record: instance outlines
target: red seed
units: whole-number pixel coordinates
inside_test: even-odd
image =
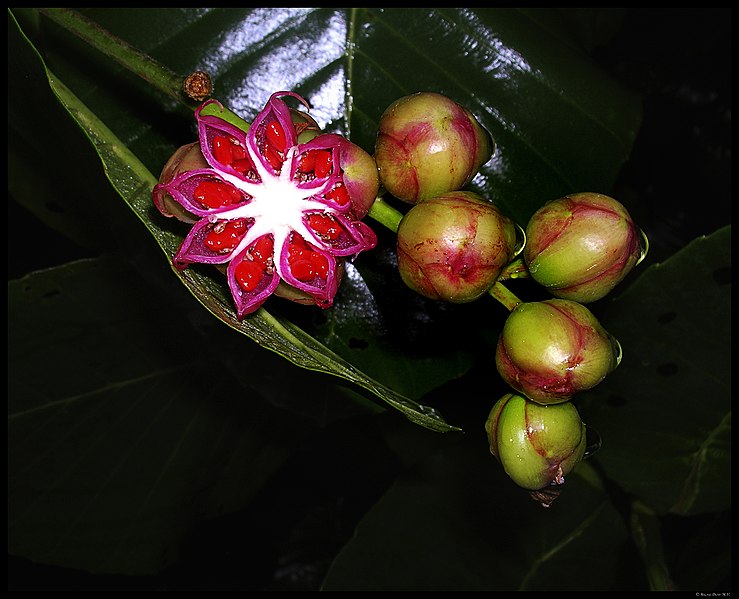
[[[232,139],[231,142],[231,150],[233,162],[234,161],[242,160],[246,158],[246,153],[245,148],[242,147],[236,140]]]
[[[311,228],[323,238],[330,240],[335,240],[340,236],[342,229],[336,221],[327,215],[318,213],[314,213],[309,215],[308,223]]]
[[[305,282],[313,280],[316,275],[315,266],[310,258],[303,258],[295,261],[291,266],[291,271],[294,277],[300,281]]]
[[[283,163],[283,157],[271,144],[265,143],[263,151],[263,155],[275,171],[280,171]]]
[[[219,162],[225,165],[234,167],[234,162],[246,159],[246,150],[233,136],[217,136],[213,138],[213,145],[212,150],[214,158]]]
[[[227,221],[225,224],[219,222],[208,234],[204,240],[205,246],[212,251],[218,253],[227,253],[233,250],[238,244],[243,237],[246,231],[246,227],[243,220]]]
[[[267,126],[265,132],[266,141],[276,149],[281,152],[285,151],[287,143],[285,133],[280,124],[276,121],[271,121]]]
[[[288,249],[288,263],[292,264],[296,260],[302,258],[306,253],[311,251],[303,238],[299,235],[293,233]]]
[[[314,151],[307,151],[301,158],[299,164],[299,170],[304,173],[308,173],[314,170],[315,166],[316,152]]]
[[[326,256],[320,253],[316,252],[312,252],[310,259],[314,269],[317,276],[323,279],[327,278],[329,262]]]
[[[317,277],[326,279],[329,265],[328,260],[324,255],[312,249],[300,235],[293,234],[288,250],[288,261],[293,276],[300,281],[307,282],[311,281]]]
[[[314,170],[316,177],[323,178],[329,175],[332,169],[332,156],[330,151],[326,150],[318,150],[316,153]]]
[[[232,166],[235,170],[243,174],[244,174],[248,171],[252,170],[252,166],[251,161],[247,158],[243,158],[245,159],[233,160]]]
[[[249,248],[254,261],[263,265],[266,265],[268,260],[273,256],[274,243],[270,237],[264,236],[258,240]]]
[[[264,265],[245,259],[235,268],[235,278],[240,287],[246,292],[250,292],[254,290],[262,279],[264,272]]]
[[[330,200],[334,201],[341,205],[347,204],[350,200],[348,192],[346,188],[343,184],[339,184],[326,194],[326,198]]]
[[[242,200],[241,193],[231,185],[224,182],[211,179],[207,179],[200,182],[196,187],[193,193],[193,198],[204,206],[210,208],[217,208],[237,203]]]
[[[227,137],[222,136],[218,136],[213,139],[213,146],[212,150],[214,158],[219,162],[225,165],[230,165],[233,159],[231,145]]]
[[[232,204],[239,203],[243,198],[241,192],[237,189],[231,185],[225,184],[226,189],[230,197]]]
[[[310,250],[299,248],[292,246],[290,246],[288,250],[288,263],[292,264],[296,261],[302,259],[306,253],[310,251]]]
[[[229,223],[233,228],[236,233],[243,234],[246,230],[246,223],[245,219],[237,219],[232,221],[229,221]]]

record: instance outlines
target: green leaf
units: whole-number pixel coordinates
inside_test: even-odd
[[[730,373],[731,227],[726,227],[709,236],[697,239],[664,263],[651,266],[619,297],[609,304],[600,321],[620,342],[624,350],[622,364],[588,395],[582,417],[599,432],[605,442],[597,457],[611,479],[659,512],[688,515],[725,510],[730,507],[731,399]]]
[[[413,305],[412,298],[398,303],[403,290],[409,295],[398,275],[396,264],[388,254],[379,251],[362,261],[362,269],[350,264],[346,265],[348,275],[338,293],[336,306],[308,329],[327,346],[370,375],[417,400],[448,381],[463,376],[475,361],[474,331],[460,331],[460,319],[464,317],[462,311],[444,310],[444,306],[429,307],[423,306],[422,319],[404,306]],[[388,299],[394,302],[395,306],[387,306]]]
[[[544,508],[530,499],[527,492],[513,484],[487,450],[483,433],[473,441],[446,443],[399,479],[362,520],[354,536],[337,557],[322,587],[326,591],[504,591],[612,590],[618,587],[619,554],[627,538],[625,525],[585,463],[578,467],[583,476],[573,474],[568,478],[561,495],[550,508]]]
[[[241,508],[285,460],[301,431],[270,407],[251,389],[239,386],[165,305],[151,296],[144,282],[118,259],[98,259],[35,273],[9,283],[8,552],[45,563],[97,572],[151,574],[176,561],[180,544],[202,518]]]

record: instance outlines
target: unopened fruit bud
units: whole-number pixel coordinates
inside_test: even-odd
[[[526,489],[537,491],[549,486],[563,484],[566,476],[583,457],[586,449],[586,429],[574,405],[570,402],[554,405],[540,405],[516,394],[507,394],[496,403],[489,415],[485,425],[491,453],[497,458],[510,478],[518,485]]]
[[[457,191],[422,201],[411,208],[400,222],[397,237],[398,266],[401,277],[408,287],[430,299],[459,303],[471,302],[486,293],[495,283],[502,269],[513,258],[516,242],[516,229],[512,220],[502,214],[496,206],[474,193]]]
[[[380,118],[375,149],[375,156],[382,184],[388,192],[403,201],[411,203],[461,189],[470,182],[481,166],[491,158],[493,151],[493,142],[490,135],[471,113],[446,96],[430,92],[419,92],[399,99],[389,106]]]
[[[608,196],[596,193],[576,193],[547,203],[532,216],[526,228],[527,245],[524,251],[524,258],[531,277],[556,297],[584,303],[593,302],[607,295],[645,256],[647,249],[646,238],[621,203]]]
[[[552,299],[546,301],[522,303],[513,310],[505,322],[496,349],[496,366],[501,377],[514,389],[530,399],[543,404],[553,404],[569,400],[575,393],[589,389],[601,382],[618,364],[621,358],[621,349],[618,343],[602,326],[595,317],[584,305],[568,300]]]

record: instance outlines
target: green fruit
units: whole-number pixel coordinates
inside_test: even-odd
[[[375,156],[381,182],[387,191],[399,199],[412,204],[452,191],[457,191],[470,182],[481,166],[491,158],[494,144],[490,135],[471,113],[446,96],[430,92],[419,92],[399,99],[389,106],[380,118],[375,148]]]
[[[496,349],[496,364],[500,377],[514,389],[530,399],[543,404],[557,403],[569,400],[575,393],[589,389],[601,382],[609,372],[615,369],[621,359],[621,349],[619,344],[602,326],[593,314],[584,306],[571,300],[553,299],[545,301],[522,303],[511,312],[504,324]]]
[[[556,297],[584,303],[593,302],[607,295],[646,255],[647,247],[646,238],[625,209],[616,199],[597,193],[576,193],[547,203],[532,216],[526,228],[527,243],[523,255],[531,277]]]
[[[418,203],[409,210],[400,222],[397,235],[397,248],[398,266],[401,277],[408,287],[430,299],[459,303],[471,302],[486,293],[495,283],[502,269],[513,258],[516,242],[516,229],[514,223],[500,212],[496,206],[471,192],[456,191],[444,194]]]
[[[553,485],[563,485],[566,476],[583,457],[586,449],[586,429],[574,405],[570,402],[553,405],[541,405],[516,394],[507,394],[498,401],[491,411],[485,425],[491,453],[496,456],[510,478],[519,486],[534,491]]]

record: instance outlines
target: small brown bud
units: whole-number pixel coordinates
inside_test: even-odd
[[[204,71],[198,70],[188,75],[183,82],[183,92],[190,98],[196,101],[201,102],[211,95],[213,91],[213,83],[208,73]]]

